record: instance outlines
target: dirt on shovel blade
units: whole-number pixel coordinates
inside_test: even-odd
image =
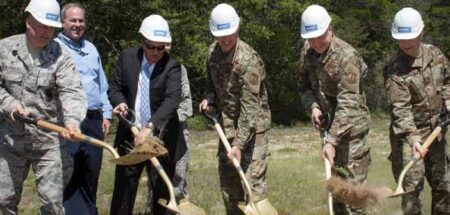
[[[358,184],[354,184],[337,177],[333,177],[328,180],[325,183],[326,190],[331,193],[334,198],[341,202],[351,206],[355,208],[364,208],[370,206],[372,206],[385,200],[389,194],[389,190],[385,188],[377,188],[365,187]]]
[[[152,157],[162,156],[167,154],[168,153],[166,149],[164,148],[163,143],[159,138],[155,137],[147,137],[143,140],[142,144],[140,144],[136,146],[127,154],[126,155],[116,159],[112,159],[111,162],[121,165],[132,165],[140,163],[148,160]]]

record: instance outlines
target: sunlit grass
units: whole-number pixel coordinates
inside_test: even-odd
[[[269,166],[267,178],[270,193],[269,198],[273,205],[283,214],[301,215],[306,214],[327,214],[327,207],[326,194],[323,187],[324,177],[324,168],[320,158],[321,140],[317,131],[306,125],[301,125],[294,127],[276,127],[270,131],[271,154],[269,158]],[[208,214],[217,215],[225,214],[220,191],[216,158],[218,139],[214,131],[191,132],[191,161],[189,169],[189,188],[191,200],[206,210]],[[385,186],[394,189],[396,185],[393,179],[390,164],[387,158],[389,154],[388,131],[388,121],[384,119],[373,119],[368,143],[371,148],[372,164],[370,168],[368,186]],[[104,161],[99,185],[98,198],[98,207],[100,214],[109,214],[110,203],[112,195],[114,176],[114,166],[106,160],[112,157],[105,151]],[[21,202],[19,206],[21,214],[37,214],[39,202],[34,185],[34,177],[31,171],[26,181]],[[368,214],[399,214],[400,199],[396,198],[382,203],[368,209]],[[143,214],[147,211],[146,203],[147,197],[146,182],[142,181],[140,186],[135,206],[135,214]],[[430,214],[430,189],[427,185],[424,197],[424,214]],[[110,137],[107,142],[112,142]]]

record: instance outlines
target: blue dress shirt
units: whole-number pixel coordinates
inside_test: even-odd
[[[108,85],[102,65],[99,53],[94,45],[90,42],[83,38],[77,43],[66,36],[61,32],[55,40],[69,51],[76,65],[75,66],[79,72],[81,81],[88,99],[88,110],[102,110],[104,118],[111,119],[112,115],[112,107],[108,99],[107,91],[108,89]]]

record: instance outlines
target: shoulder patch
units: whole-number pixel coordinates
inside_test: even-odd
[[[252,72],[250,75],[249,80],[250,84],[255,85],[259,83],[260,82],[260,78],[258,73],[256,72]]]
[[[346,80],[349,84],[355,84],[357,81],[359,75],[358,74],[357,68],[353,66],[355,68],[349,69],[351,68],[347,68],[347,71],[346,71],[344,76]]]
[[[352,92],[358,92],[359,88],[360,71],[359,70],[356,66],[352,64],[347,64],[349,65],[345,66],[344,71],[343,78],[341,79],[342,87]]]

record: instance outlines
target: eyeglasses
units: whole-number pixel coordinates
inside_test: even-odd
[[[153,51],[156,49],[158,51],[163,51],[165,49],[165,45],[161,46],[157,46],[157,47],[151,45],[144,42],[143,42],[146,48]]]

